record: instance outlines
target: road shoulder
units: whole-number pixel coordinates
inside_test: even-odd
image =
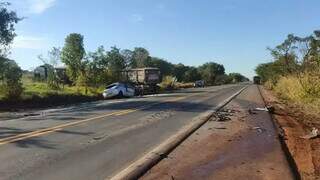
[[[259,111],[252,114],[248,112],[248,109],[252,109],[256,107],[264,107],[263,101],[256,86],[251,86],[227,105],[222,112],[199,129],[163,160],[144,175],[141,179],[233,179],[236,177],[240,179],[294,179],[282,149],[275,129],[270,116],[268,112]]]
[[[310,180],[316,179],[320,179],[320,138],[308,139],[300,138],[310,133],[311,129],[314,127],[320,129],[320,123],[317,123],[320,118],[314,117],[309,117],[299,108],[281,101],[270,91],[260,86],[261,92],[267,104],[274,107],[275,111],[273,114],[273,118],[281,130],[281,137],[287,149],[289,155],[292,159],[292,163],[297,169],[301,179]]]

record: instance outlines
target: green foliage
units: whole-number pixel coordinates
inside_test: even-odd
[[[83,60],[85,53],[83,41],[84,38],[81,34],[73,33],[69,35],[68,35],[65,40],[65,44],[62,50],[61,54],[61,58],[62,62],[66,64],[67,68],[67,72],[69,77],[72,81],[76,82],[78,77],[80,76],[80,69],[82,68],[83,64],[82,60]]]
[[[129,50],[130,49],[125,49],[121,51],[121,54],[124,60],[126,69],[128,69],[132,67],[134,63],[134,56],[133,58],[134,54],[133,51]]]
[[[228,77],[229,76],[231,82],[234,83],[243,82],[248,81],[248,78],[247,78],[241,74],[239,73],[229,73]]]
[[[115,47],[111,47],[111,51],[110,51],[107,53],[109,65],[108,67],[110,74],[111,72],[112,81],[117,81],[121,80],[121,71],[123,71],[125,69],[126,65],[125,59],[123,57],[120,52],[120,49],[119,49]]]
[[[107,73],[109,62],[108,56],[103,46],[101,46],[94,52],[90,52],[86,58],[89,63],[88,62],[87,68],[90,84],[90,86],[97,87],[100,85],[107,84],[111,82],[110,78],[108,76],[108,71]]]
[[[2,57],[0,57],[1,70],[0,73],[1,82],[0,85],[5,97],[9,98],[10,99],[18,99],[23,91],[21,80],[22,75],[22,71],[18,65],[12,60],[7,59]]]
[[[225,70],[223,65],[215,63],[216,62],[208,62],[199,67],[199,69],[203,79],[204,79],[206,83],[210,85],[214,85],[216,80],[217,76],[225,74]]]
[[[267,87],[274,90],[282,99],[290,101],[290,103],[299,105],[301,107],[308,113],[312,112],[317,115],[320,113],[320,61],[320,35],[319,31],[315,31],[313,35],[301,38],[290,34],[284,42],[272,49],[269,48],[275,61],[258,65],[255,72],[260,76]]]
[[[165,76],[172,75],[174,70],[174,65],[171,63],[160,58],[155,57],[151,57],[151,66],[154,67],[159,68],[162,75],[163,76]]]
[[[183,81],[186,82],[194,82],[198,80],[202,80],[200,79],[202,78],[200,73],[198,69],[194,67],[189,67],[187,71],[186,70],[183,77]]]
[[[61,52],[59,48],[53,47],[52,50],[48,51],[48,54],[46,58],[41,55],[38,56],[38,57],[44,64],[48,72],[48,76],[46,80],[49,87],[53,89],[59,89],[60,87],[60,83],[65,83],[64,81],[60,79],[62,75],[57,74],[57,73],[54,68],[56,68],[58,65],[60,61]]]
[[[184,65],[181,63],[174,65],[173,70],[173,74],[177,79],[177,81],[182,82],[184,80],[184,76],[186,72],[189,68],[189,67]]]
[[[6,7],[10,5],[10,3],[0,2],[0,56],[6,56],[8,50],[8,46],[13,40],[16,35],[15,30],[15,25],[22,19],[17,16],[16,12],[12,11],[9,11]]]
[[[151,62],[151,56],[150,58],[149,53],[145,48],[139,47],[135,47],[137,48],[134,48],[133,54],[133,58],[132,67],[135,68],[137,67],[138,68],[148,67],[151,63],[150,60]]]

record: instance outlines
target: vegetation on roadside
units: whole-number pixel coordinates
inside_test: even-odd
[[[14,31],[15,31],[14,25],[21,20],[14,11],[10,11],[6,8],[11,4],[7,3],[0,2],[0,92],[2,97],[6,97],[12,99],[17,99],[23,91],[21,80],[22,72],[21,68],[12,60],[5,58],[8,54],[9,46],[12,41],[16,35]]]
[[[258,65],[255,72],[261,77],[266,87],[275,91],[280,97],[304,108],[307,113],[317,114],[320,113],[320,31],[315,31],[312,35],[305,37],[300,37],[289,34],[287,38],[284,42],[272,49],[268,47],[274,60],[271,62]]]

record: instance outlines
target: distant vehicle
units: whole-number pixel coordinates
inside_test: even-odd
[[[35,68],[34,73],[34,78],[37,80],[47,80],[49,72],[49,71],[53,71],[54,67],[53,69],[53,66],[46,64],[45,65],[37,66],[39,67]]]
[[[203,80],[197,80],[199,81],[195,81],[194,86],[195,87],[205,87],[205,81]]]
[[[254,84],[261,84],[261,77],[257,76],[254,76],[253,79]]]
[[[117,82],[119,83],[114,83],[108,86],[107,86],[102,95],[103,95],[104,98],[121,97],[133,97],[135,94],[135,87],[128,83],[123,83]]]
[[[126,70],[122,71],[122,77],[123,81],[128,82],[134,84],[134,85],[139,92],[139,94],[152,93],[157,93],[158,89],[158,88],[157,84],[161,82],[160,72],[159,68],[156,68],[149,67],[145,68],[138,68]]]

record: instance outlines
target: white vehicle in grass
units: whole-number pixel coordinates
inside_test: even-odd
[[[107,86],[102,95],[103,95],[104,98],[121,97],[133,97],[135,94],[135,87],[127,83],[121,83],[117,82],[119,83],[114,83],[108,86]]]

